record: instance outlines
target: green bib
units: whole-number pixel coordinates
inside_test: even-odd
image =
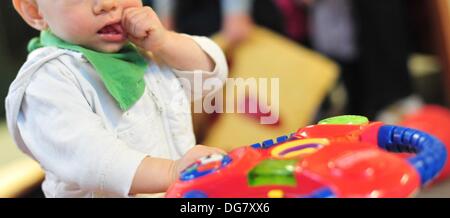
[[[106,88],[112,96],[117,102],[120,108],[125,111],[131,108],[141,97],[145,90],[144,74],[148,66],[146,59],[141,55],[133,45],[129,43],[117,53],[102,53],[69,43],[64,41],[48,31],[42,31],[39,37],[32,39],[29,44],[28,47],[29,52],[45,46],[51,46],[74,51],[79,52],[87,59],[97,72],[102,80]]]

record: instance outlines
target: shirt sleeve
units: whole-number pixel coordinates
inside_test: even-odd
[[[238,13],[251,14],[252,10],[253,2],[253,0],[221,0],[223,14],[228,15],[230,15]]]
[[[101,117],[94,113],[74,77],[61,62],[54,60],[44,65],[39,71],[34,74],[31,82],[26,90],[18,121],[18,126],[25,143],[33,155],[40,163],[44,170],[50,172],[66,183],[76,184],[83,190],[101,193],[105,193],[128,197],[133,179],[139,165],[147,155],[129,148],[125,142],[118,140],[113,132],[106,129]]]
[[[195,101],[200,99],[209,93],[214,93],[212,92],[217,91],[222,87],[226,80],[228,76],[228,67],[226,59],[224,54],[221,48],[215,43],[207,37],[193,36],[185,35],[192,38],[200,47],[213,61],[215,65],[214,70],[211,72],[198,70],[192,71],[182,71],[175,69],[170,69],[182,80],[182,84],[188,83],[187,86],[184,86],[186,92],[191,96],[191,100]]]

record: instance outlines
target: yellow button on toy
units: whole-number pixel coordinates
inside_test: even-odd
[[[284,192],[282,190],[278,190],[279,189],[275,190],[272,190],[268,192],[268,197],[271,198],[283,198],[284,196]]]

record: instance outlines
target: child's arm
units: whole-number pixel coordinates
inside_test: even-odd
[[[184,35],[169,31],[164,28],[155,12],[149,7],[143,7],[141,8],[130,8],[125,10],[123,17],[122,24],[127,32],[130,40],[139,47],[149,52],[151,52],[163,61],[169,66],[178,70],[187,71],[201,70],[204,71],[213,71],[215,66],[213,61],[200,47],[196,42],[189,37]]]
[[[120,140],[112,131],[107,130],[101,117],[93,111],[82,92],[80,92],[78,82],[66,68],[57,61],[53,61],[41,67],[35,74],[25,93],[21,111],[23,119],[18,119],[18,127],[23,138],[27,143],[27,147],[33,156],[47,172],[50,172],[64,182],[75,185],[84,191],[113,194],[124,197],[138,193],[155,193],[164,192],[179,174],[179,172],[200,157],[215,153],[222,153],[219,149],[200,146],[196,146],[189,151],[178,161],[153,158],[147,154],[130,148],[125,141]]]
[[[167,31],[162,25],[153,10],[147,6],[143,8],[137,8],[129,9],[124,13],[122,24],[129,33],[129,39],[138,46],[145,50],[152,52],[160,59],[164,62],[166,66],[160,66],[162,71],[168,70],[174,72],[179,79],[183,79],[183,87],[188,95],[192,97],[190,100],[194,101],[200,99],[207,94],[217,91],[221,86],[217,85],[214,90],[207,89],[202,84],[209,79],[219,82],[224,83],[228,74],[228,68],[226,59],[224,54],[220,47],[209,39],[205,37],[189,36]],[[202,83],[198,83],[200,78]],[[200,87],[199,89],[194,87]]]
[[[215,153],[225,153],[221,149],[197,145],[189,151],[179,160],[175,161],[164,159],[148,157],[143,160],[137,170],[131,187],[130,194],[149,193],[158,193],[165,192],[169,187],[178,177],[182,170],[183,170],[200,158]]]

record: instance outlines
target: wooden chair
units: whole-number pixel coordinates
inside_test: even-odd
[[[201,142],[207,145],[223,148],[227,150],[294,132],[301,127],[310,124],[324,98],[333,87],[340,71],[335,63],[324,57],[266,29],[257,27],[253,32],[251,38],[237,48],[230,50],[220,35],[213,38],[225,51],[230,58],[231,66],[230,78],[279,78],[279,96],[280,122],[276,125],[261,125],[258,120],[244,114],[232,113],[219,114],[211,123],[206,114],[194,114],[194,125],[199,129],[208,131]],[[265,94],[270,96],[270,92]]]

